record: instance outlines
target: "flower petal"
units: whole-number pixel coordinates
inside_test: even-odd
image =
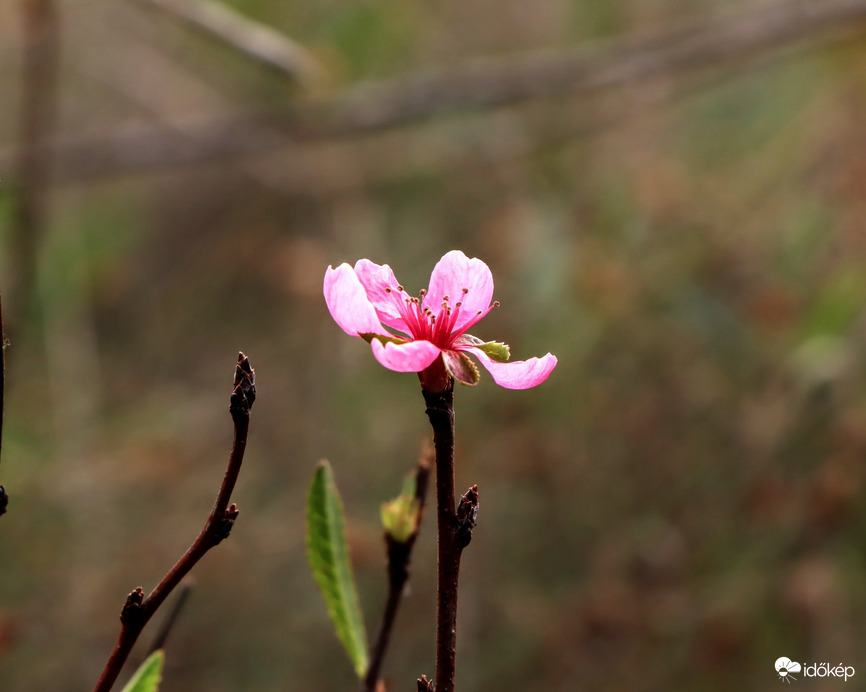
[[[535,357],[525,361],[518,361],[505,363],[494,361],[478,348],[473,347],[466,349],[475,355],[481,363],[490,373],[496,383],[505,388],[512,389],[527,389],[542,383],[546,380],[557,364],[557,358],[549,353],[540,358]]]
[[[389,265],[379,265],[367,259],[361,259],[356,262],[354,270],[364,288],[368,299],[373,305],[381,322],[387,326],[407,334],[411,333],[403,317],[405,302],[410,296],[401,288],[392,270]]]
[[[381,323],[376,312],[355,272],[350,265],[343,263],[335,269],[329,266],[325,273],[323,293],[330,313],[339,326],[348,334],[355,336],[362,334],[374,334],[389,335]]]
[[[426,296],[423,301],[423,305],[430,308],[437,316],[447,295],[450,307],[454,310],[457,302],[461,302],[460,312],[453,327],[453,332],[460,333],[469,328],[489,312],[494,286],[491,271],[484,262],[476,258],[470,259],[461,251],[451,251],[442,257],[433,270]]]
[[[373,354],[380,364],[391,370],[399,372],[420,372],[434,362],[441,352],[434,344],[424,340],[412,341],[401,344],[391,342],[383,343],[375,338],[371,343]]]

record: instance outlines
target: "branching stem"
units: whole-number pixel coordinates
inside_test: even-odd
[[[138,587],[129,594],[121,613],[121,631],[109,658],[95,687],[93,692],[109,692],[144,627],[171,592],[209,550],[228,537],[238,512],[235,504],[228,504],[240,471],[247,440],[251,407],[255,399],[255,374],[245,354],[239,353],[230,405],[230,411],[234,425],[234,440],[226,472],[214,506],[202,530],[184,554],[145,599],[142,587]]]
[[[418,523],[414,532],[406,542],[399,542],[386,533],[385,538],[387,549],[389,588],[380,629],[370,657],[370,663],[362,684],[362,692],[375,692],[381,669],[389,643],[399,605],[409,577],[409,568],[412,551],[419,531],[426,499],[428,480],[433,461],[431,450],[426,449],[415,473],[415,496],[419,504],[419,512]]]

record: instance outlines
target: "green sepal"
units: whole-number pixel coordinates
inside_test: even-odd
[[[370,344],[375,339],[379,340],[383,345],[388,343],[403,344],[407,343],[409,340],[399,337],[382,335],[373,333],[366,333],[358,335]]]
[[[343,644],[359,678],[364,678],[368,665],[367,642],[358,595],[349,558],[341,498],[335,484],[330,465],[324,459],[317,467],[307,497],[306,519],[307,529],[307,554],[314,578],[324,598],[338,637]]]
[[[161,649],[152,653],[140,666],[124,688],[122,692],[157,692],[161,678],[161,673],[164,660],[164,653]]]
[[[465,352],[454,351],[443,351],[442,354],[444,363],[449,374],[456,380],[462,384],[469,386],[475,386],[480,380],[480,374],[478,368]]]
[[[467,334],[463,334],[455,344],[471,346],[482,351],[493,360],[499,362],[507,362],[510,357],[510,348],[506,343],[492,341],[490,342],[484,342],[476,337]]]

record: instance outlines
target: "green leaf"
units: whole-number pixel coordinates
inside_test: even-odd
[[[307,530],[307,553],[314,578],[324,598],[338,636],[345,648],[359,678],[365,675],[368,663],[366,635],[347,548],[342,504],[329,463],[323,460],[317,467],[308,493],[306,514]]]
[[[466,334],[457,339],[457,345],[467,345],[477,348],[483,352],[494,361],[503,362],[507,362],[510,357],[510,348],[507,344],[500,342],[484,342],[476,337]]]
[[[122,692],[156,692],[159,686],[164,659],[164,652],[161,650],[157,650],[150,655],[141,665],[137,670]]]
[[[507,362],[510,357],[510,349],[507,344],[500,342],[484,342],[475,346],[494,361],[503,362]]]

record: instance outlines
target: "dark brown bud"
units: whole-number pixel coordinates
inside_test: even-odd
[[[435,685],[433,681],[427,679],[426,675],[422,675],[417,681],[417,688],[418,692],[435,692]]]
[[[457,538],[458,544],[461,549],[466,547],[470,543],[472,536],[472,531],[476,525],[479,505],[478,485],[473,485],[461,498],[457,508]]]

